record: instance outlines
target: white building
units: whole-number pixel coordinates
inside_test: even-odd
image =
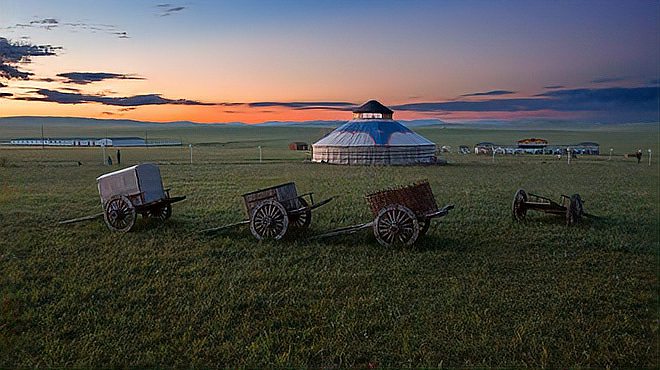
[[[18,146],[56,146],[79,147],[97,147],[104,146],[125,147],[146,146],[146,143],[144,139],[139,137],[126,137],[104,138],[77,138],[21,138],[11,139],[10,144]]]

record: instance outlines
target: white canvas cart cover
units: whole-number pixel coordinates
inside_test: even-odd
[[[135,205],[146,204],[166,198],[160,173],[158,166],[154,164],[145,163],[133,166],[103,175],[97,178],[99,194],[103,203],[115,196],[122,195],[129,197]],[[130,196],[138,195],[142,192],[143,198]]]

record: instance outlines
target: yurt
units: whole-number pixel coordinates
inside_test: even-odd
[[[347,165],[398,165],[429,164],[435,161],[436,145],[432,142],[392,119],[393,111],[375,100],[371,100],[353,111],[353,119],[344,124],[312,145],[313,152],[312,161],[324,163]]]

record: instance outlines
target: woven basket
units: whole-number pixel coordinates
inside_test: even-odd
[[[437,211],[438,208],[430,186],[428,181],[424,180],[413,184],[412,185],[389,189],[366,195],[366,199],[375,218],[381,209],[389,205],[396,204],[403,205],[410,209],[419,217]]]

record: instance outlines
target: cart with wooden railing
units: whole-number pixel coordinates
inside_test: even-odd
[[[300,230],[307,229],[311,223],[313,210],[326,204],[331,201],[333,197],[328,198],[316,203],[312,192],[298,195],[296,186],[294,182],[290,182],[251,192],[242,195],[245,207],[247,218],[239,222],[214,228],[203,230],[204,233],[216,232],[242,225],[248,225],[252,234],[259,240],[264,240],[268,239],[279,240],[286,234],[290,227]]]

